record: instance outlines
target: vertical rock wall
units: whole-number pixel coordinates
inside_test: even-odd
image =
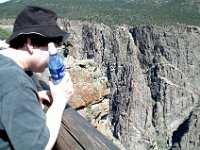
[[[167,147],[173,149],[187,149],[192,147],[197,150],[199,146],[199,135],[194,133],[199,131],[199,124],[198,124],[200,92],[199,82],[200,78],[200,32],[198,27],[181,27],[177,28],[171,27],[162,28],[155,26],[147,26],[130,28],[123,26],[112,29],[106,26],[84,22],[70,21],[62,20],[61,24],[73,34],[69,40],[74,47],[69,47],[69,53],[76,58],[81,59],[92,59],[96,62],[103,68],[110,83],[111,98],[110,101],[110,115],[113,133],[115,137],[119,139],[126,149],[131,150],[136,149],[166,149]]]
[[[197,27],[161,28],[151,26],[149,27],[133,28],[131,32],[133,36],[135,43],[139,49],[140,53],[138,55],[141,67],[147,69],[146,73],[146,77],[151,93],[153,107],[152,124],[156,130],[157,138],[157,142],[162,139],[163,145],[175,147],[174,145],[178,144],[178,147],[184,149],[191,149],[189,142],[199,143],[199,137],[193,132],[189,133],[193,138],[190,139],[191,141],[184,140],[183,136],[188,133],[189,125],[192,120],[191,115],[196,107],[198,108],[200,96],[199,80],[200,78],[200,55],[199,46],[200,38],[199,40],[200,33]],[[199,145],[198,147],[192,149],[198,149]]]

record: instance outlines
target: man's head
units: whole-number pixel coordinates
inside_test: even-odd
[[[69,33],[65,32],[66,31],[61,30],[57,23],[57,15],[53,12],[50,10],[43,8],[35,6],[27,6],[20,12],[15,21],[12,35],[6,41],[11,47],[18,48],[23,45],[24,40],[28,37],[32,37],[32,35],[35,35],[35,37],[41,37],[40,40],[46,42],[54,40],[57,40],[54,42],[56,42],[60,43],[64,41],[69,37]]]
[[[20,12],[15,21],[12,35],[8,38],[7,42],[10,46],[12,48],[20,50],[26,51],[29,57],[29,59],[25,59],[27,64],[28,70],[35,72],[42,72],[47,67],[48,55],[47,46],[49,42],[53,42],[56,44],[60,44],[65,41],[69,37],[69,33],[65,32],[66,31],[61,30],[57,23],[57,15],[53,12],[50,10],[44,8],[33,6],[27,6]]]

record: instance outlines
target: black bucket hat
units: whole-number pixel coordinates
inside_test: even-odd
[[[15,39],[17,37],[22,34],[38,34],[43,36],[47,38],[62,37],[63,37],[63,42],[67,42],[66,41],[69,36],[71,34],[67,32],[62,30],[58,25],[57,22],[57,15],[53,11],[43,8],[35,6],[26,6],[19,14],[16,19],[14,23],[14,26],[12,35],[8,38],[6,42],[9,44],[11,40]]]

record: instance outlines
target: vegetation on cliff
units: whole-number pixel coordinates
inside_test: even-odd
[[[3,39],[1,40],[8,38],[8,37],[10,34],[10,32],[9,32],[4,29],[3,30],[0,26],[0,39]]]
[[[200,25],[200,2],[197,0],[188,1],[190,0],[170,0],[166,1],[162,0],[56,0],[52,1],[48,0],[44,0],[40,1],[36,0],[12,0],[8,2],[1,4],[0,10],[1,18],[15,18],[16,14],[26,5],[36,5],[45,7],[53,10],[58,13],[60,17],[64,18],[64,17],[70,20],[83,20],[99,22],[103,23],[107,25],[126,24],[130,25],[147,24],[168,25],[175,24],[179,23],[189,25]]]

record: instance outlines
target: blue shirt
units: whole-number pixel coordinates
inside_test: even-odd
[[[40,105],[39,99],[35,85],[31,79],[15,62],[8,58],[4,56],[0,55],[0,150],[8,150],[12,149],[19,150],[43,150],[47,144],[50,136],[49,131],[46,125],[46,116]]]

